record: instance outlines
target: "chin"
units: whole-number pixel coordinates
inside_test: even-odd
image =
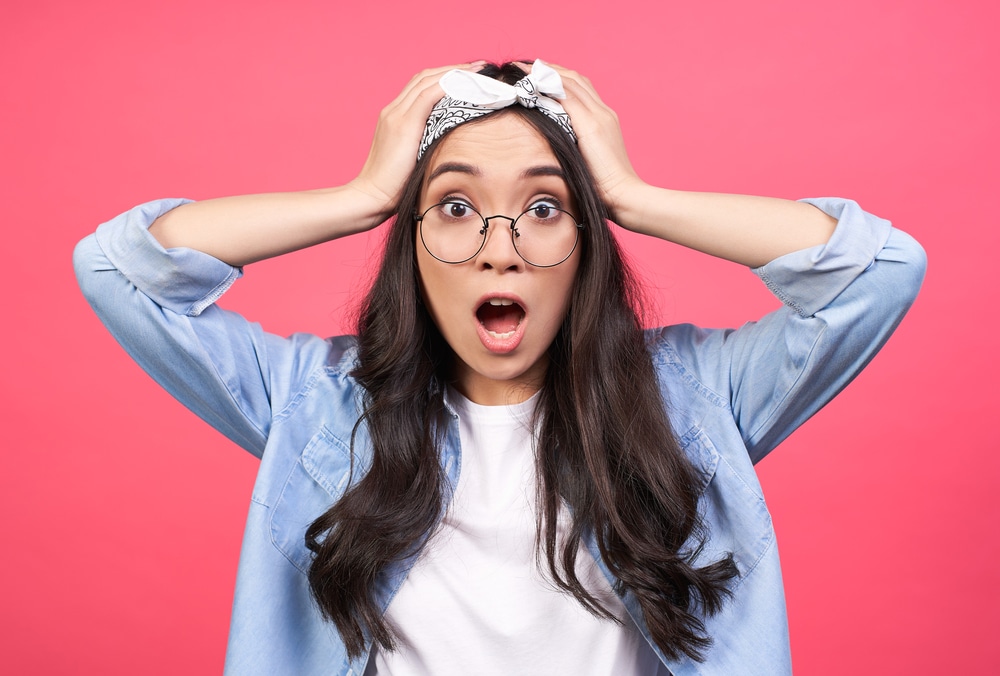
[[[544,378],[544,356],[535,360],[513,356],[505,357],[492,355],[485,360],[475,359],[471,364],[456,356],[457,366],[454,373],[456,386],[466,397],[475,402],[486,405],[493,405],[501,403],[514,403],[509,396],[510,392],[523,389],[523,395],[515,399],[525,400],[541,388]]]

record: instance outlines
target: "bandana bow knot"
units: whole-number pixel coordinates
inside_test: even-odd
[[[512,85],[470,71],[454,70],[448,72],[441,78],[440,83],[446,94],[433,108],[426,124],[417,157],[421,158],[429,146],[447,131],[460,124],[515,104],[528,108],[536,108],[558,124],[575,142],[576,138],[568,115],[556,99],[565,99],[565,94],[559,74],[540,60],[536,60],[527,76]]]

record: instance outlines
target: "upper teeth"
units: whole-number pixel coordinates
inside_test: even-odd
[[[491,306],[508,306],[513,304],[513,300],[502,298],[492,298],[488,301]]]

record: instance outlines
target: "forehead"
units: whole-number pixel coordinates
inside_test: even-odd
[[[559,166],[558,160],[544,137],[529,123],[519,115],[496,113],[487,116],[479,120],[461,125],[443,139],[434,151],[428,166],[428,176],[433,175],[436,169],[446,163],[460,163],[472,165],[485,173],[502,173],[506,170],[515,170],[519,172],[526,168],[541,165]]]

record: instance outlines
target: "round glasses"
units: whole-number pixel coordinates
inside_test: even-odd
[[[497,219],[508,221],[514,249],[524,261],[535,267],[553,267],[568,259],[577,246],[580,230],[584,227],[569,213],[555,206],[549,201],[539,201],[515,218],[501,215],[485,217],[467,203],[459,201],[446,201],[431,206],[417,217],[421,240],[428,253],[437,260],[451,264],[463,263],[475,257],[484,246],[491,221]]]

